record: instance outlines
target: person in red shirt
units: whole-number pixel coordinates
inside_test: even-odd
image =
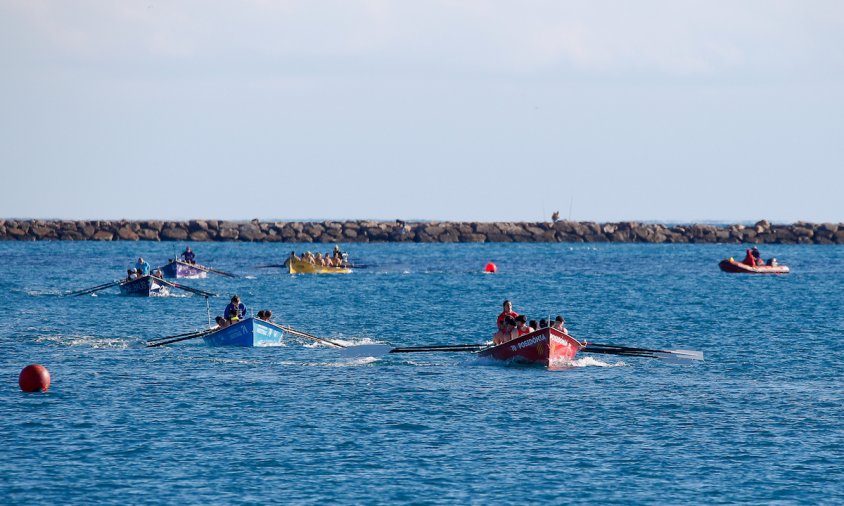
[[[497,326],[500,331],[505,319],[508,316],[515,319],[515,318],[520,315],[512,310],[512,302],[506,299],[503,303],[503,311],[498,315],[497,320]]]
[[[742,261],[744,264],[749,266],[754,267],[757,265],[756,261],[756,257],[754,256],[752,250],[747,248],[746,252],[746,256]]]
[[[527,324],[527,319],[525,315],[520,315],[515,318],[516,325],[516,329],[519,337],[530,333],[534,331],[535,329],[531,327]]]

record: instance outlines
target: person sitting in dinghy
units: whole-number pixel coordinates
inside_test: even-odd
[[[215,320],[218,326],[218,328],[225,328],[231,324],[226,320],[226,319],[221,316],[216,316]]]
[[[238,295],[234,295],[231,299],[231,301],[226,307],[224,313],[224,318],[230,322],[233,323],[238,321],[244,317],[246,313],[246,306],[242,303],[241,303]]]
[[[181,254],[181,256],[185,263],[193,264],[197,263],[195,261],[195,255],[193,251],[191,250],[190,246],[187,246],[185,251]]]
[[[135,264],[135,268],[139,276],[146,276],[150,274],[151,266],[141,257],[139,257],[137,263]]]
[[[746,257],[741,262],[752,267],[761,266],[765,265],[764,261],[761,258],[758,248],[755,246],[750,249],[746,250]]]

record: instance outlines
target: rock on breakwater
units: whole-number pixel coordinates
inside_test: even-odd
[[[166,221],[147,220],[139,221],[120,220],[116,221],[26,220],[0,219],[0,240],[180,241],[185,242],[217,241],[323,243],[352,242],[595,242],[682,243],[844,244],[844,223],[814,223],[772,224],[764,219],[750,226],[740,224],[728,225],[692,224],[671,225],[633,222],[601,223],[568,221],[546,222],[392,222],[361,220],[308,222],[265,222],[254,220],[247,222],[212,220]]]

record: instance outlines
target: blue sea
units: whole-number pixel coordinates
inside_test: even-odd
[[[297,277],[264,265],[279,264],[290,250],[316,249],[314,245],[222,243],[194,244],[198,262],[243,276],[178,281],[186,285],[221,294],[213,299],[178,293],[166,298],[124,298],[115,288],[83,297],[61,297],[62,293],[119,279],[138,254],[159,266],[184,245],[170,243],[0,242],[0,503],[94,504],[450,504],[593,503],[626,504],[842,504],[844,495],[844,246],[767,245],[761,251],[793,269],[784,277],[723,274],[716,265],[723,257],[743,257],[744,245],[525,244],[343,244],[359,267],[351,275]],[[272,309],[276,321],[346,344],[385,343],[400,346],[483,342],[490,339],[504,298],[512,299],[515,310],[535,319],[562,314],[572,335],[582,340],[629,346],[704,351],[705,361],[687,366],[655,359],[580,354],[570,368],[555,371],[481,361],[469,353],[394,354],[378,358],[346,358],[335,349],[295,339],[280,347],[244,349],[206,347],[200,338],[158,348],[145,348],[148,339],[203,329],[236,292],[251,310]],[[44,364],[53,376],[49,392],[35,395],[18,391],[19,370],[31,362]],[[489,260],[498,264],[498,274],[481,273]]]

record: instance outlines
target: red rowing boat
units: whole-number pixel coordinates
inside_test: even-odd
[[[564,333],[552,328],[543,328],[499,345],[478,351],[478,356],[511,363],[542,365],[546,367],[552,367],[565,364],[572,361],[577,353],[583,346],[579,341]]]
[[[772,274],[782,274],[789,273],[790,269],[786,266],[782,265],[770,266],[766,265],[756,266],[755,267],[736,261],[732,258],[723,260],[719,263],[719,267],[722,271],[730,273]]]

